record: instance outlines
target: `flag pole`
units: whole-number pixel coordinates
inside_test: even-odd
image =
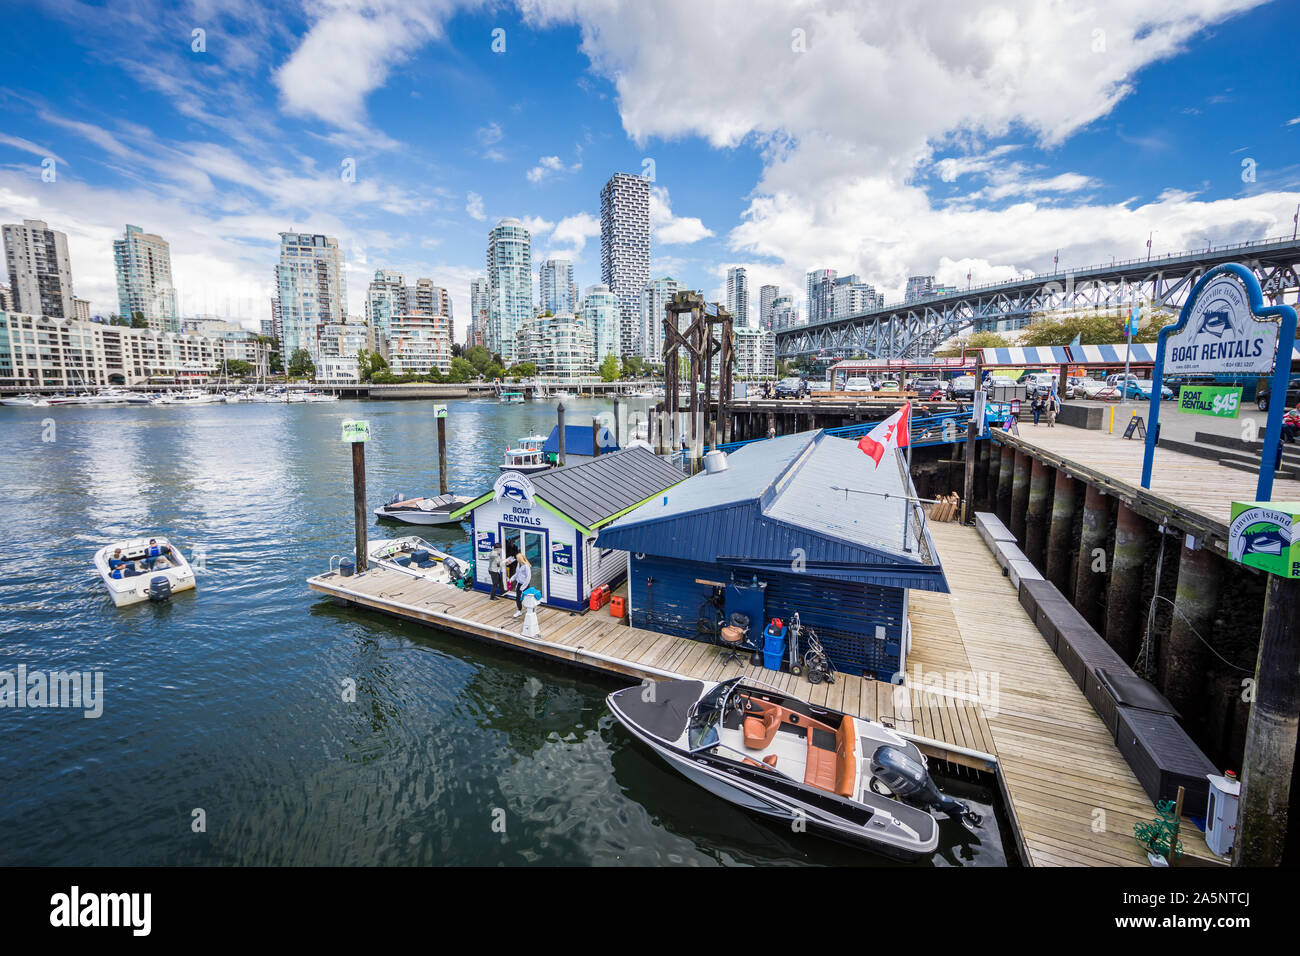
[[[911,481],[911,450],[912,446],[910,433],[912,404],[910,397],[907,402],[907,435],[908,439],[906,460],[907,464],[907,477],[909,484]],[[912,505],[909,500],[905,505],[903,529],[903,549],[905,553],[910,553],[910,548],[908,542],[909,521]]]

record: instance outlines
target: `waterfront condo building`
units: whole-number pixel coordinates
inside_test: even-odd
[[[20,224],[6,224],[1,227],[6,267],[9,281],[9,293],[14,311],[57,318],[75,318],[70,262],[66,234],[50,229],[45,221],[25,220]]]
[[[539,269],[539,305],[543,311],[551,311],[554,315],[563,312],[573,313],[578,309],[577,288],[574,279],[574,268],[571,260],[562,258],[549,258],[544,261]]]
[[[726,307],[733,317],[734,328],[749,327],[749,295],[746,269],[743,267],[733,267],[728,269],[726,283]]]
[[[295,352],[300,349],[308,351],[316,363],[317,325],[328,322],[341,322],[345,319],[347,296],[343,252],[336,238],[315,234],[286,233],[281,233],[280,261],[276,268],[276,284],[283,360],[287,366]]]
[[[524,324],[517,332],[517,351],[520,362],[529,361],[537,366],[539,377],[550,382],[574,382],[594,374],[597,362],[593,332],[583,318],[572,313],[560,313],[552,315],[541,315]]]
[[[389,341],[389,366],[396,375],[413,374],[424,375],[435,369],[444,375],[449,373],[451,362],[450,318],[441,315],[405,314],[392,317],[392,328]]]
[[[507,368],[517,362],[517,331],[532,317],[531,235],[518,219],[504,218],[490,231],[486,260],[490,303],[485,339],[486,347],[494,353],[500,354]]]
[[[407,288],[403,273],[390,270],[377,270],[368,286],[365,307],[365,318],[373,332],[377,350],[386,358],[393,316],[407,313]]]
[[[583,297],[580,314],[592,332],[595,357],[597,367],[609,354],[619,358],[623,353],[621,347],[621,331],[618,301],[608,287],[602,284],[596,284],[587,288]]]
[[[375,350],[370,324],[355,317],[345,317],[344,321],[323,323],[317,327],[316,370],[315,381],[335,384],[349,384],[360,380],[358,359],[360,352]]]
[[[127,224],[123,238],[113,240],[113,249],[118,297],[118,314],[129,319],[141,314],[151,330],[176,332],[180,329],[176,292],[173,284],[169,243],[157,234],[146,233],[138,226]]]
[[[799,312],[791,295],[780,295],[773,301],[772,310],[772,327],[773,331],[789,328],[800,324]]]
[[[452,302],[446,288],[434,284],[429,278],[418,278],[415,285],[407,289],[407,306],[409,312],[421,315],[445,316],[449,336],[454,340],[454,322]]]
[[[736,326],[734,330],[735,336],[735,359],[734,374],[738,379],[749,380],[772,378],[775,374],[775,335],[767,329]]]
[[[908,278],[903,302],[908,303],[921,300],[932,295],[934,291],[935,277],[931,276],[913,276]]]
[[[620,340],[624,355],[645,354],[643,349],[639,354],[642,294],[649,280],[650,248],[649,181],[641,176],[617,173],[608,180],[601,191],[601,280],[618,299],[620,314]]]
[[[665,342],[664,325],[667,315],[666,306],[675,294],[683,289],[681,281],[665,276],[647,283],[642,291],[639,319],[637,327],[637,354],[647,362],[663,363]],[[678,319],[679,327],[689,321],[689,314],[681,314]]]
[[[483,345],[485,332],[489,321],[491,297],[489,286],[486,277],[476,277],[471,281],[470,292],[470,318],[466,346]]]
[[[832,292],[832,317],[839,318],[871,311],[884,306],[884,297],[869,284],[861,282],[856,275],[836,278]]]

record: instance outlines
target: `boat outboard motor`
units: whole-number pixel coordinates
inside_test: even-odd
[[[917,803],[929,809],[937,810],[972,826],[978,826],[981,821],[980,815],[969,809],[965,803],[942,793],[934,783],[924,766],[894,746],[882,745],[876,749],[871,760],[871,771],[897,798]]]
[[[158,575],[151,578],[148,589],[148,596],[151,601],[158,602],[166,601],[171,597],[172,591],[172,587],[170,579],[165,575]]]

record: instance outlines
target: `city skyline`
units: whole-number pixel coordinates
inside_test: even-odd
[[[806,316],[804,276],[815,268],[857,275],[891,302],[902,300],[908,276],[933,275],[937,284],[960,287],[1065,265],[1144,255],[1148,236],[1160,252],[1287,233],[1300,196],[1300,172],[1293,161],[1300,120],[1284,91],[1244,65],[1285,49],[1281,7],[1223,0],[1189,12],[1175,6],[1146,13],[1111,4],[1081,8],[1073,24],[1008,9],[951,49],[924,37],[950,23],[941,9],[877,18],[871,49],[849,27],[872,12],[868,5],[809,6],[794,24],[785,10],[744,7],[743,30],[712,23],[684,4],[666,7],[681,49],[659,35],[643,55],[629,38],[648,33],[638,11],[507,5],[493,13],[446,4],[447,13],[378,3],[371,18],[401,29],[399,41],[343,30],[361,16],[332,6],[282,18],[253,2],[242,20],[199,7],[160,8],[145,18],[97,9],[90,23],[59,3],[11,11],[17,45],[0,122],[0,222],[42,220],[67,235],[76,293],[101,315],[117,310],[112,242],[130,222],[169,241],[179,315],[219,314],[257,324],[268,317],[279,232],[333,235],[344,250],[348,315],[363,315],[367,282],[378,268],[429,277],[450,291],[456,316],[470,317],[470,280],[482,275],[485,234],[501,218],[516,217],[531,231],[533,260],[570,259],[579,290],[599,281],[600,189],[615,172],[645,177],[649,185],[650,276],[671,275],[723,302],[727,268],[744,265],[751,289],[777,285]],[[761,48],[769,64],[759,98],[744,70],[699,84],[688,64],[700,49]],[[834,76],[860,77],[875,50],[893,71],[877,92],[843,88]],[[58,53],[83,63],[91,81],[50,75],[39,61]],[[431,101],[446,109],[434,137],[411,120]],[[350,48],[327,59],[317,52],[326,33]],[[858,103],[852,112],[828,108],[830,101]],[[491,48],[497,28],[504,30],[504,51]],[[938,96],[944,109],[914,108]]]

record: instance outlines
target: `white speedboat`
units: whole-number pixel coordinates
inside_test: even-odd
[[[87,405],[91,403],[91,396],[88,394],[80,394],[76,395],[59,395],[51,396],[48,400],[49,406],[76,406]]]
[[[385,504],[374,511],[376,517],[417,525],[444,525],[459,523],[449,517],[451,513],[472,499],[466,496],[450,494],[429,497],[405,498],[397,492]]]
[[[897,858],[913,860],[929,857],[938,847],[939,829],[933,810],[976,827],[981,817],[961,802],[940,792],[928,775],[925,758],[916,746],[882,724],[817,706],[738,676],[726,681],[673,680],[622,689],[606,697],[612,713],[628,730],[689,779],[733,804],[782,821],[802,820],[810,831]]]
[[[339,401],[339,396],[335,394],[310,391],[301,394],[300,401],[307,403],[323,403]]]
[[[411,576],[440,583],[459,585],[472,577],[473,569],[468,563],[440,550],[422,538],[415,536],[407,536],[393,539],[384,539],[369,542],[367,552],[371,564],[400,571]]]
[[[196,388],[192,388],[175,393],[167,393],[155,400],[153,404],[166,405],[200,405],[224,403],[224,396],[212,393]]]
[[[531,474],[547,470],[551,467],[541,449],[547,440],[546,436],[534,436],[523,437],[516,448],[507,448],[504,453],[504,461],[499,467],[502,472],[512,471],[527,474]]]
[[[169,599],[174,592],[195,588],[195,575],[179,548],[173,547],[165,537],[140,537],[112,543],[99,549],[94,556],[94,565],[116,606],[120,607],[145,601],[161,602]]]
[[[26,394],[22,395],[0,398],[0,405],[16,407],[48,407],[51,403],[41,396],[34,394]]]

